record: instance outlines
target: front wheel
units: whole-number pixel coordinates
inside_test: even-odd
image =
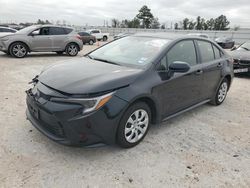
[[[71,43],[66,46],[66,50],[65,50],[67,55],[72,56],[76,56],[77,55],[79,50],[77,44],[73,43]]]
[[[146,135],[148,131],[150,125],[151,117],[151,113],[150,109],[146,103],[142,102],[139,102],[129,107],[123,116],[119,125],[117,133],[117,143],[122,147],[126,148],[130,148],[135,146],[141,142]]]
[[[223,103],[227,95],[227,94],[229,87],[229,83],[227,79],[225,78],[224,78],[219,87],[214,98],[211,102],[211,104],[215,105],[219,105]]]
[[[22,58],[26,56],[28,52],[28,48],[24,43],[18,42],[13,43],[10,47],[10,51],[9,51],[11,55],[12,56],[18,58]]]

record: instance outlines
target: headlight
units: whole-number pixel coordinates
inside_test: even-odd
[[[0,39],[2,41],[6,41],[10,39],[8,37],[4,37]]]
[[[93,98],[51,98],[50,101],[54,102],[71,103],[81,104],[84,108],[83,113],[88,113],[97,110],[107,103],[112,97],[112,95],[115,93],[113,92],[97,97]]]

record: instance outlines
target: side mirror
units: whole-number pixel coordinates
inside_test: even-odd
[[[184,73],[189,71],[190,69],[190,65],[188,63],[180,61],[176,61],[172,63],[169,65],[169,70],[173,72]]]
[[[39,30],[36,30],[32,32],[31,35],[32,36],[39,35]]]

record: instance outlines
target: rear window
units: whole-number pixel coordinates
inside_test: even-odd
[[[78,34],[81,36],[89,36],[91,34],[84,32],[79,32]]]
[[[66,34],[68,34],[72,32],[74,30],[70,28],[64,28]]]
[[[214,52],[212,46],[213,45],[209,42],[203,41],[198,40],[200,41],[197,41],[199,48],[202,61],[202,63],[207,63],[205,62],[213,61],[214,59]]]
[[[214,44],[213,46],[215,59],[220,59],[221,57],[221,52]]]

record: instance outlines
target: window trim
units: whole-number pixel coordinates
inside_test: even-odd
[[[198,44],[198,40],[199,41],[210,43],[211,46],[213,50],[214,58],[212,61],[215,61],[216,59],[215,60],[215,55],[213,47],[214,44],[210,41],[201,39],[195,39],[195,42],[197,46],[197,49],[199,53],[199,58],[200,64],[203,64],[211,62],[211,61],[209,61],[203,62],[202,59],[200,48]]]
[[[199,59],[200,61],[199,52],[196,43],[195,39],[191,39],[187,38],[188,39],[183,39],[176,41],[172,44],[171,44],[169,48],[167,48],[167,50],[163,52],[161,56],[156,64],[155,69],[158,72],[168,72],[169,70],[169,66],[168,64],[168,69],[166,70],[159,70],[158,68],[160,67],[162,59],[166,57],[164,56],[168,56],[167,55],[172,48],[179,43],[185,41],[189,41],[193,42],[194,47],[195,51],[196,59],[196,64],[194,65],[190,65],[189,63],[190,67],[194,67],[200,64]]]

